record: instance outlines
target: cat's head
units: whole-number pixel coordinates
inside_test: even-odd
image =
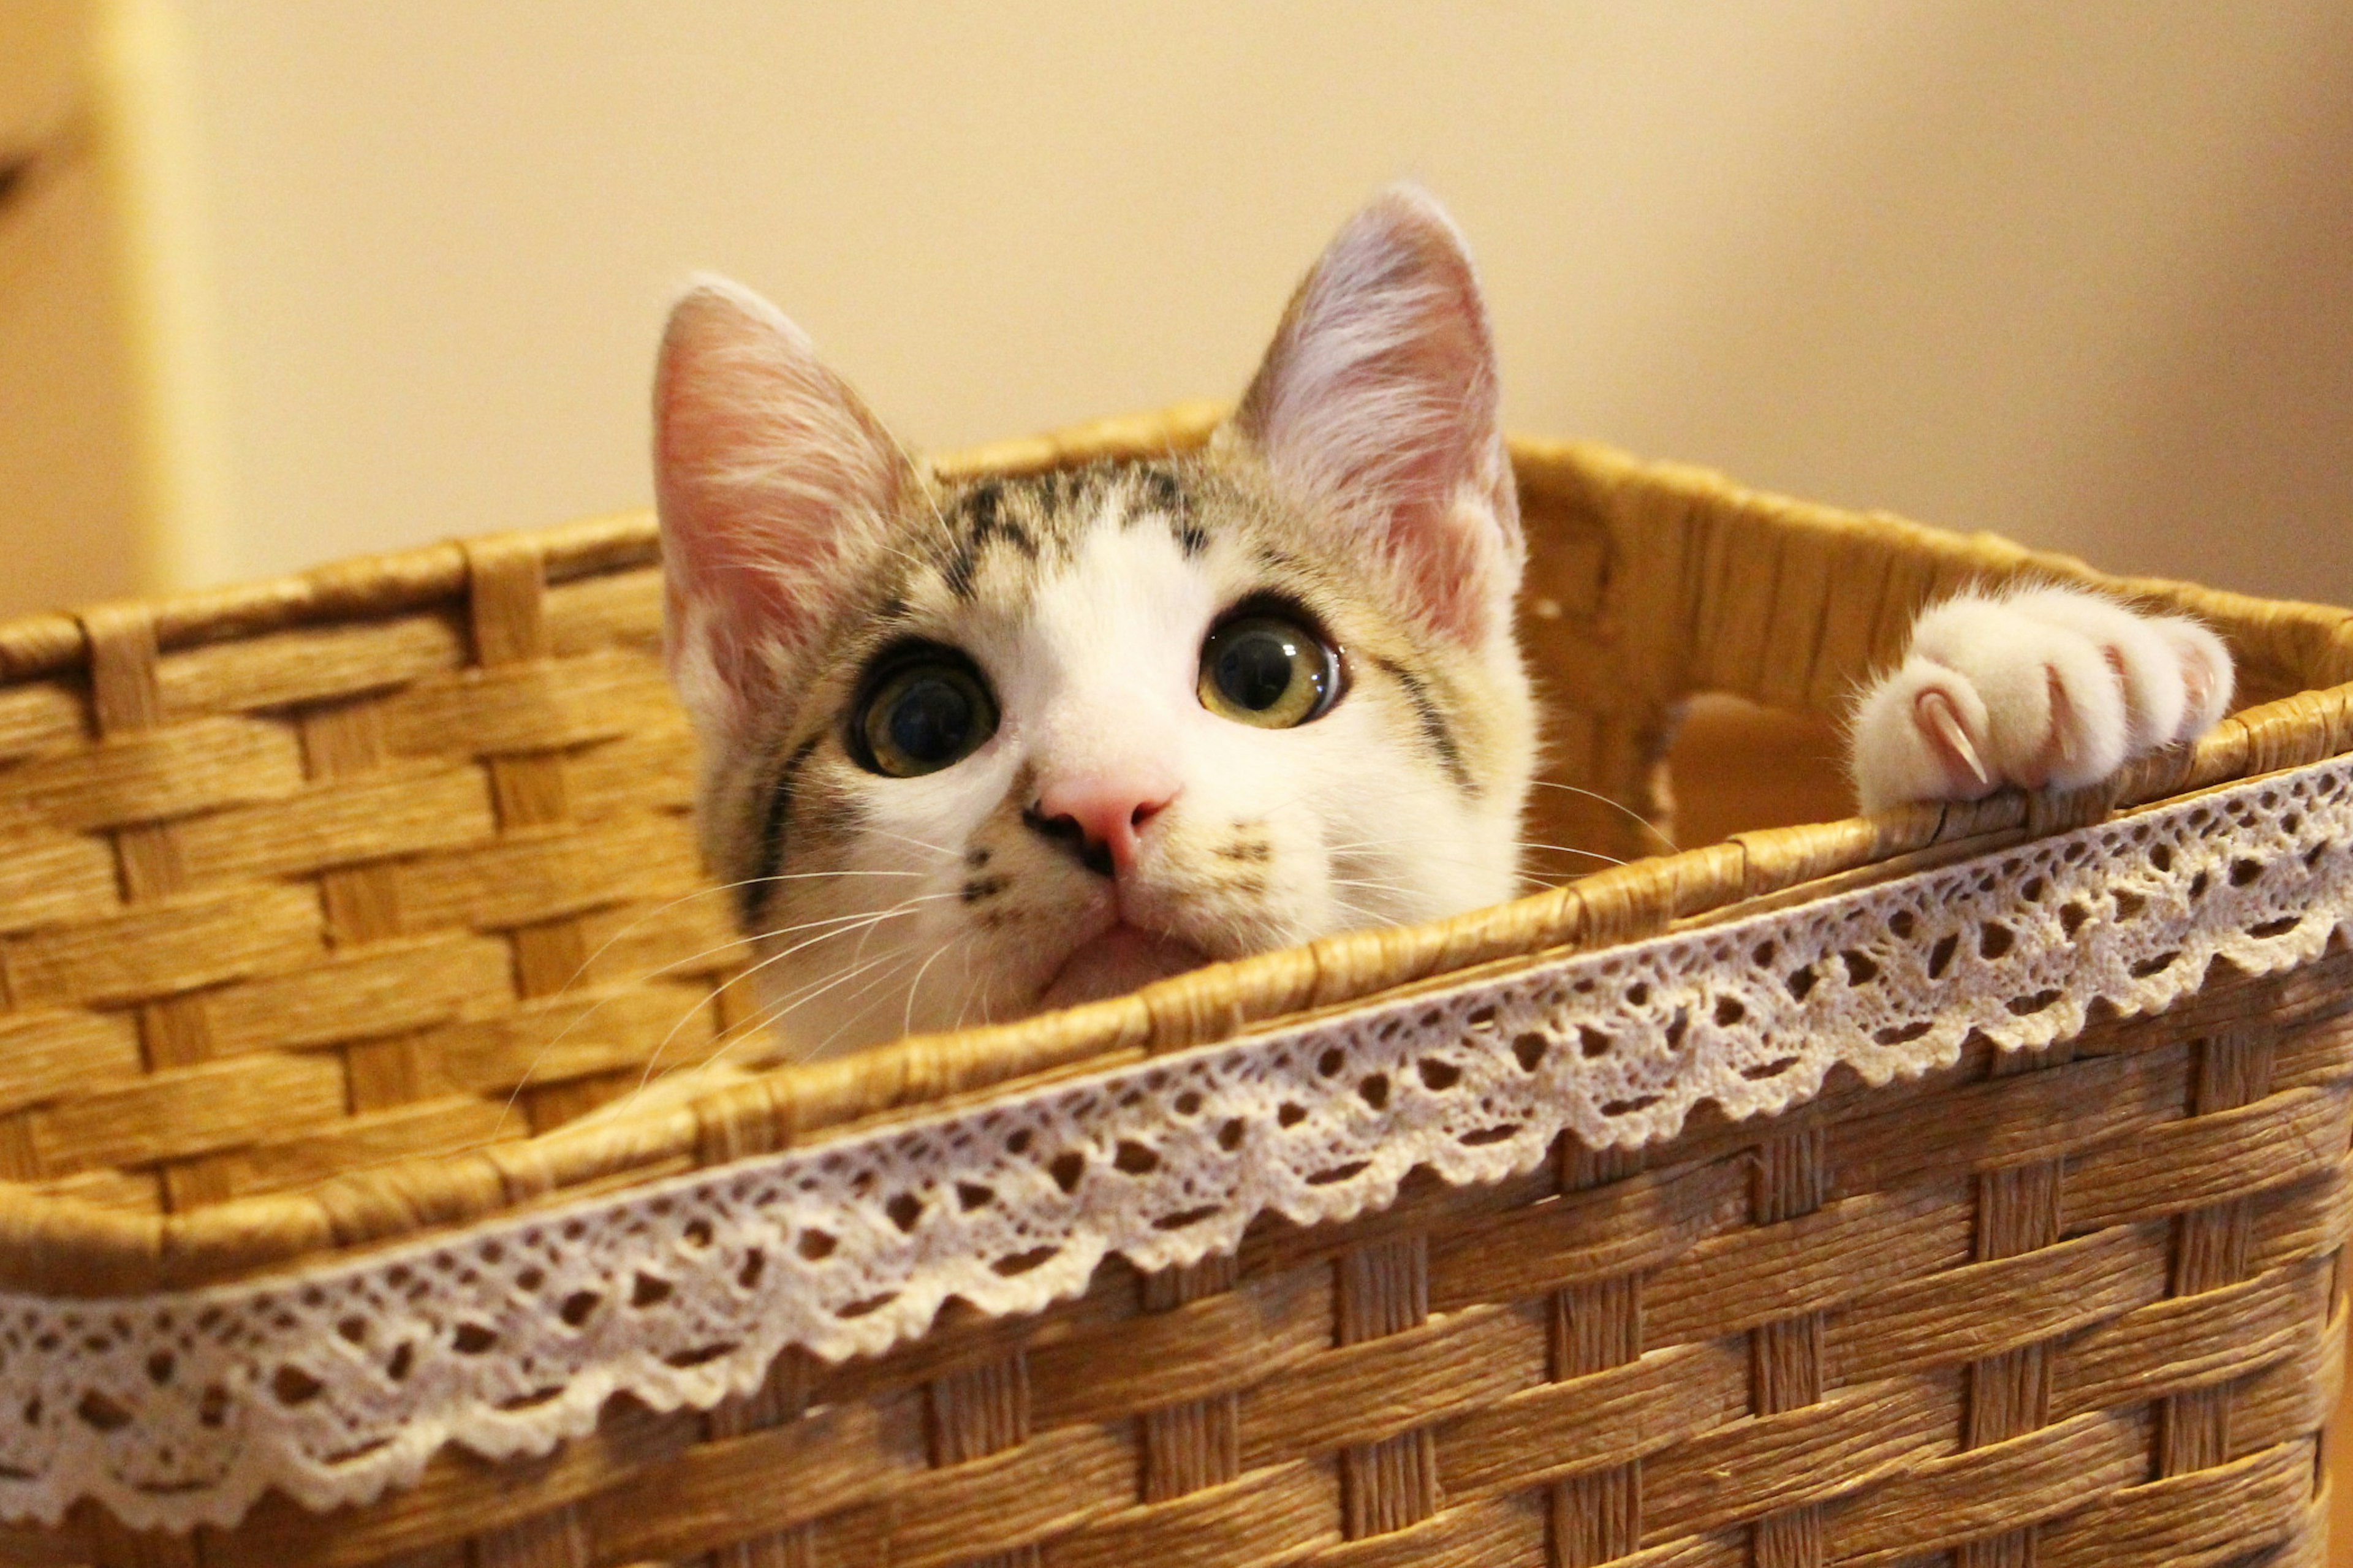
[[[655,394],[657,489],[664,535],[670,663],[706,750],[701,816],[705,851],[756,942],[763,996],[793,1055],[812,1055],[1105,995],[1186,968],[1363,926],[1433,918],[1512,897],[1534,744],[1532,706],[1511,626],[1524,554],[1486,314],[1459,236],[1427,196],[1397,190],[1355,216],[1304,280],[1233,421],[1200,453],[1022,477],[944,482],[910,459],[787,320],[739,287],[704,282],[674,307]]]

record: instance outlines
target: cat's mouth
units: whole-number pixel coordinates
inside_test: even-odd
[[[1206,953],[1181,940],[1148,932],[1124,921],[1081,943],[1063,962],[1039,994],[1038,1005],[1041,1010],[1068,1006],[1126,993],[1147,984],[1197,968],[1211,961]]]

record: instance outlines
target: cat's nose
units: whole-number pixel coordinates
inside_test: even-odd
[[[1050,781],[1040,790],[1036,802],[1024,815],[1027,824],[1047,837],[1072,846],[1086,867],[1103,876],[1122,875],[1131,872],[1138,854],[1140,835],[1145,825],[1175,798],[1174,784],[1142,773],[1087,776]]]

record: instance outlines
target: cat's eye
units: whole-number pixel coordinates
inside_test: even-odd
[[[864,697],[850,726],[853,758],[871,771],[892,777],[911,777],[937,772],[968,756],[995,732],[998,718],[996,703],[979,675],[962,661],[940,655],[926,655],[887,667]]]
[[[1337,697],[1341,684],[1338,655],[1320,636],[1296,617],[1280,613],[1253,613],[1229,619],[1213,629],[1203,646],[1198,680],[1199,700],[1211,711],[1243,723],[1264,728],[1291,728],[1322,717]]]

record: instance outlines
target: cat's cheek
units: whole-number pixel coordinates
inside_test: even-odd
[[[1000,880],[994,868],[1004,864],[1003,890],[978,900],[959,899],[949,915],[976,970],[987,973],[999,1018],[1035,1008],[1075,952],[1120,923],[1120,908],[1108,881],[1071,865],[1034,854],[991,861],[992,871],[979,885],[994,889]]]
[[[1171,837],[1181,895],[1178,929],[1218,958],[1234,957],[1315,939],[1349,924],[1333,907],[1330,805],[1335,775],[1352,771],[1341,762],[1348,751],[1325,727],[1340,718],[1336,713],[1309,731],[1247,732],[1231,744],[1229,760],[1202,787],[1184,834]]]
[[[1352,696],[1352,709],[1335,711],[1317,798],[1324,823],[1324,888],[1319,934],[1449,915],[1506,897],[1511,879],[1493,876],[1491,861],[1514,856],[1508,812],[1492,826],[1449,770],[1448,752],[1402,692],[1369,683]]]

